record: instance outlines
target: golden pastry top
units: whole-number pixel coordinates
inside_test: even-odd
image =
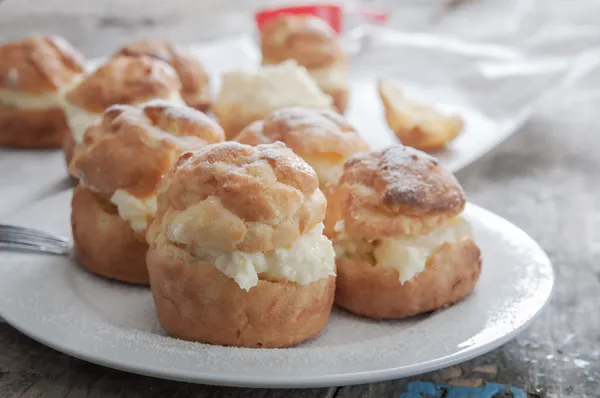
[[[91,112],[101,112],[112,105],[119,104],[139,104],[156,98],[165,99],[173,98],[174,95],[179,96],[179,91],[181,87],[181,83],[174,69],[168,63],[149,57],[136,57],[120,56],[111,59],[87,76],[75,87],[66,94],[66,99],[69,104],[79,107]]]
[[[0,89],[6,89],[34,94],[52,91],[57,91],[76,80],[84,71],[85,58],[61,37],[51,36],[33,35],[17,41],[0,45]]]
[[[201,148],[209,144],[224,141],[224,132],[220,126],[200,111],[184,106],[174,106],[158,99],[138,106],[124,105],[115,105],[105,111],[100,122],[88,128],[81,143],[77,145],[70,169],[72,174],[80,179],[81,183],[92,191],[108,196],[120,189],[135,197],[142,198],[154,195],[162,178],[185,150]]]
[[[294,16],[290,14],[276,18],[265,25],[261,33],[261,47],[263,63],[268,64],[280,63],[288,59],[295,59],[301,65],[309,69],[316,68],[320,69],[329,67],[335,64],[346,63],[345,51],[341,45],[335,32],[327,23],[318,17],[307,15]]]
[[[453,174],[443,168],[433,157],[412,148],[399,145],[395,145],[386,149],[358,154],[348,159],[344,165],[344,171],[337,184],[327,186],[328,211],[326,223],[326,230],[329,237],[343,234],[352,239],[365,239],[369,241],[400,237],[406,235],[418,235],[427,233],[459,214],[464,208],[466,201],[462,188]]]
[[[115,55],[117,56],[122,55],[136,57],[147,56],[164,61],[171,65],[178,75],[182,85],[181,93],[184,100],[187,104],[194,107],[201,104],[195,104],[209,86],[209,77],[207,71],[199,60],[191,54],[179,48],[164,40],[156,39],[145,39],[133,42],[120,49]]]
[[[230,251],[263,252],[293,244],[301,235],[323,220],[325,214],[326,202],[314,170],[281,142],[252,147],[234,142],[225,142],[182,154],[175,166],[164,178],[159,190],[158,209],[155,220],[149,229],[147,237],[149,241],[156,241],[159,237],[172,236],[174,241],[185,242],[192,246],[226,252]]]
[[[302,157],[307,156],[321,156],[335,159],[344,159],[356,153],[368,150],[369,147],[356,130],[342,115],[330,110],[322,110],[299,107],[289,107],[273,111],[262,121],[256,121],[243,130],[234,140],[244,144],[255,145],[279,141],[283,142],[296,153]]]

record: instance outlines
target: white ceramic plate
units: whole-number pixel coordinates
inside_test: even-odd
[[[16,150],[0,148],[0,218],[27,204],[32,203],[69,187],[63,151],[51,150]]]
[[[521,230],[497,216],[474,205],[468,205],[465,214],[472,224],[483,255],[483,272],[474,293],[461,303],[441,311],[403,321],[376,322],[360,318],[340,310],[334,310],[325,331],[312,341],[291,349],[244,349],[191,343],[168,337],[159,325],[149,289],[107,281],[87,273],[66,257],[21,253],[0,252],[0,314],[9,323],[32,338],[67,354],[113,368],[163,378],[215,385],[292,388],[357,384],[409,376],[434,370],[478,356],[508,341],[529,324],[549,298],[553,283],[553,272],[548,258],[536,243]],[[9,219],[15,224],[36,227],[58,234],[69,235],[69,212],[70,192],[66,191],[27,208]]]

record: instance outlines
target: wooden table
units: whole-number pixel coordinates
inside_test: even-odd
[[[563,89],[551,99],[540,103],[531,121],[518,133],[490,154],[458,174],[472,201],[497,213],[518,225],[541,243],[554,263],[557,280],[553,301],[532,327],[515,340],[484,356],[455,367],[413,378],[358,386],[295,391],[222,388],[165,381],[107,369],[66,356],[33,341],[6,324],[0,322],[0,397],[198,397],[202,396],[261,397],[398,397],[407,382],[414,380],[461,385],[479,385],[485,382],[505,383],[520,387],[533,397],[600,397],[600,138],[598,123],[600,104],[600,76],[590,71],[583,83]],[[136,37],[155,35],[185,43],[192,43],[202,38],[252,29],[247,15],[257,3],[243,0],[170,0],[88,1],[46,0],[0,0],[0,41],[12,39],[34,31],[49,31],[64,36],[91,57],[106,54],[121,44]],[[405,1],[393,13],[391,23],[405,29],[431,31],[476,39],[499,40],[510,44],[520,42],[515,32],[534,32],[542,26],[537,14],[559,21],[565,2],[571,7],[577,2],[544,1],[536,3],[540,9],[524,9],[534,2],[489,1],[443,16],[430,17],[439,5],[432,1]],[[580,23],[590,23],[586,38],[590,45],[600,45],[600,34],[592,17],[600,15],[591,11],[578,16]],[[460,23],[460,18],[470,18],[468,23]]]

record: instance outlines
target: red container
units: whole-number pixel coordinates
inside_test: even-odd
[[[259,11],[255,14],[255,18],[258,29],[261,31],[266,22],[283,15],[314,15],[324,20],[339,34],[342,28],[342,11],[340,6],[336,5],[308,5],[304,6],[293,6],[281,8],[268,9]]]
[[[312,5],[294,6],[260,10],[255,14],[255,20],[259,31],[261,31],[266,22],[283,15],[314,15],[326,21],[339,35],[342,31],[343,14],[346,13],[358,15],[363,18],[375,23],[382,23],[387,21],[388,15],[386,12],[369,5],[345,5],[343,9],[340,5],[325,4],[316,4]]]

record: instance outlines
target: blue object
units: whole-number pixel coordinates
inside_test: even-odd
[[[527,394],[521,389],[511,386],[494,383],[485,383],[485,385],[480,387],[455,387],[447,385],[440,385],[429,382],[411,382],[406,385],[405,392],[401,393],[399,398],[422,398],[427,397],[440,398],[443,396],[446,398],[494,398],[495,396],[502,395],[508,392],[512,393],[514,398],[527,398]]]

